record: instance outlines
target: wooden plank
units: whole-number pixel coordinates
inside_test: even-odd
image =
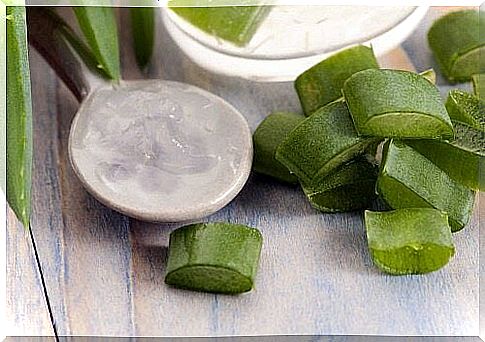
[[[53,335],[52,327],[47,308],[40,278],[28,231],[19,223],[12,211],[8,208],[7,213],[6,248],[7,252],[6,257],[7,272],[6,277],[6,321],[2,325],[6,333],[19,336],[45,336]]]

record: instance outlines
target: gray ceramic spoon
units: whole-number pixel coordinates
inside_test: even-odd
[[[69,140],[69,155],[73,169],[87,190],[102,203],[129,216],[144,220],[162,222],[192,221],[207,216],[227,205],[241,190],[250,173],[252,158],[252,142],[251,133],[245,118],[231,105],[217,96],[197,87],[177,82],[160,80],[125,81],[115,84],[97,77],[84,66],[59,33],[59,23],[38,9],[32,8],[28,12],[30,28],[29,41],[42,54],[82,103],[72,123]]]

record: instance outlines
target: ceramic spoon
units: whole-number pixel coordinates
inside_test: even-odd
[[[195,86],[177,82],[161,80],[123,81],[115,84],[97,77],[83,65],[78,57],[59,34],[57,22],[36,8],[29,10],[30,35],[28,40],[42,54],[81,102],[79,109],[72,123],[69,140],[69,155],[73,169],[87,190],[102,203],[126,215],[144,220],[162,222],[192,221],[209,215],[225,206],[239,193],[249,176],[252,160],[252,144],[251,133],[244,117],[231,105],[217,96]]]

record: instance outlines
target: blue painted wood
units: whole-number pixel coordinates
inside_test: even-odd
[[[370,261],[361,213],[324,214],[312,209],[298,186],[287,186],[257,175],[252,176],[239,196],[225,208],[207,219],[243,223],[262,230],[264,240],[260,267],[254,291],[240,296],[231,296],[189,292],[168,287],[163,283],[169,233],[179,225],[150,224],[126,218],[102,206],[85,192],[69,166],[66,151],[68,127],[77,105],[65,88],[54,81],[51,71],[35,56],[34,89],[48,87],[43,96],[33,97],[36,103],[44,105],[42,124],[35,127],[41,152],[36,152],[34,227],[57,327],[62,335],[193,336],[284,334],[370,334],[427,335],[478,335],[479,224],[479,212],[485,212],[483,193],[472,221],[466,229],[454,235],[457,253],[448,266],[437,272],[423,276],[392,277],[380,273]],[[292,83],[265,84],[210,74],[192,63],[176,46],[160,26],[150,76],[187,82],[209,90],[225,98],[245,115],[252,129],[270,112],[276,110],[301,111]],[[427,69],[433,62],[423,35],[426,30],[424,25],[403,45],[418,70]],[[122,44],[125,78],[139,78],[129,44]],[[125,25],[126,13],[121,14],[124,39],[129,38],[129,25]]]

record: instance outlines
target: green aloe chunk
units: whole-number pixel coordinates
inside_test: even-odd
[[[442,103],[439,91],[429,80],[422,76],[412,72],[396,70],[384,70],[368,69],[352,75],[344,84],[343,93],[359,135],[405,138],[426,138],[433,139],[453,137],[452,125],[446,109]]]
[[[459,231],[469,222],[474,206],[475,193],[451,178],[435,164],[411,147],[400,141],[390,140],[384,145],[383,160],[377,182],[377,192],[388,204],[392,209],[413,208],[434,208],[448,213],[450,225],[453,232]]]
[[[346,105],[343,100],[339,100],[322,107],[299,124],[276,149],[276,159],[284,165],[297,176],[299,180],[307,186],[317,184],[334,169],[360,155],[379,140],[378,138],[360,137],[356,132]]]
[[[19,220],[23,223],[26,229],[29,224],[31,205],[31,183],[33,144],[32,129],[32,114],[31,91],[27,38],[27,30],[25,16],[25,7],[9,6],[6,10],[7,17],[6,24],[6,41],[7,53],[6,84],[7,88],[6,109],[6,139],[7,143],[6,154],[7,169],[6,176],[6,199]]]
[[[464,10],[450,13],[435,21],[428,33],[428,41],[440,68],[445,77],[451,82],[457,82],[468,81],[473,74],[485,72],[485,62],[482,56],[485,52],[485,36],[481,30],[483,31],[485,27],[485,17],[484,13],[476,10]]]
[[[376,163],[372,159],[361,156],[341,166],[318,183],[310,186],[301,185],[312,206],[317,209],[323,212],[344,212],[367,208],[376,197],[375,190],[375,186],[378,173],[378,168]]]
[[[172,7],[172,11],[203,31],[209,34],[233,43],[238,46],[243,46],[247,45],[264,19],[265,19],[271,8],[270,6],[226,6],[224,7]]]
[[[275,158],[276,149],[279,145],[286,137],[305,117],[299,114],[283,112],[277,112],[269,115],[262,121],[254,133],[253,138],[254,151],[253,170],[258,173],[264,174],[275,178],[281,181],[295,184],[299,181],[296,176],[290,173],[288,169]]]
[[[485,189],[485,131],[480,131],[466,125],[454,122],[455,138],[452,142],[429,140],[417,140],[405,142],[411,146],[443,170],[453,179],[469,188],[484,191]]]
[[[173,231],[170,236],[168,261],[165,282],[176,287],[199,291],[234,294],[250,291],[252,289],[257,270],[262,243],[261,233],[256,229],[242,225],[219,222],[214,223],[201,223],[189,225]]]
[[[438,210],[426,208],[409,208],[385,212],[379,212],[365,211],[365,223],[370,253],[375,265],[383,271],[392,275],[422,274],[435,271],[446,265],[455,252],[448,220],[447,214]]]
[[[483,74],[477,74],[472,76],[472,82],[475,96],[482,100],[485,100],[485,73]]]
[[[341,90],[345,81],[353,74],[359,71],[371,68],[379,68],[379,66],[372,48],[361,45],[346,49],[322,61],[299,75],[295,82],[295,87],[301,102],[305,115],[309,116],[311,114],[320,107],[336,100],[342,96]]]
[[[485,101],[481,100],[473,95],[460,90],[451,90],[445,105],[451,119],[456,122],[460,122],[482,131],[485,131]]]
[[[119,80],[121,76],[120,71],[120,64],[117,25],[113,7],[103,7],[84,6],[73,8],[77,18],[79,25],[90,48],[96,57],[100,67],[108,74],[111,79]]]

